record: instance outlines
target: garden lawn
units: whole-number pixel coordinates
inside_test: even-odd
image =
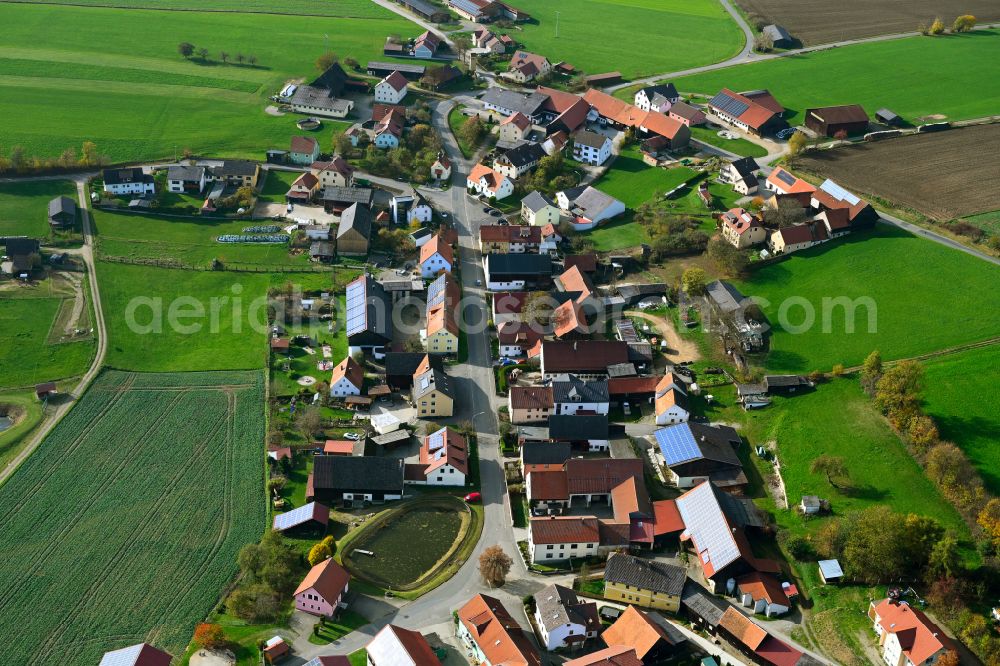
[[[972,350],[925,361],[924,408],[937,424],[943,439],[954,442],[964,450],[979,471],[991,492],[1000,495],[1000,347],[994,346]]]
[[[995,288],[1000,275],[1000,268],[979,259],[881,223],[873,231],[859,233],[794,254],[785,261],[763,267],[736,285],[747,296],[768,299],[763,309],[772,326],[771,349],[765,364],[772,371],[804,372],[819,369],[827,372],[838,362],[848,367],[859,365],[871,350],[878,349],[886,360],[906,358],[996,336],[1000,328],[1000,292]],[[827,307],[828,316],[824,317],[823,299],[870,299],[873,308],[857,307],[848,321],[846,307]],[[806,304],[815,312],[815,322],[803,333],[795,333],[780,324],[778,313],[786,301],[788,323],[797,327],[806,321]],[[870,312],[874,312],[874,327],[870,328]]]
[[[455,140],[464,157],[469,158],[473,155],[478,146],[471,146],[461,138],[460,130],[469,117],[462,113],[463,107],[454,106],[449,112],[448,117],[448,122]]]
[[[295,180],[303,173],[270,169],[267,172],[267,178],[257,200],[278,203],[286,203],[286,195]]]
[[[744,43],[741,31],[718,3],[707,0],[525,0],[516,6],[529,13],[534,20],[519,26],[522,30],[511,33],[527,50],[543,54],[553,63],[565,61],[589,74],[619,70],[626,78],[680,70],[721,61],[737,53]],[[558,37],[555,31],[558,11]]]
[[[360,62],[381,57],[385,34],[409,34],[416,29],[412,23],[376,5],[364,6],[362,18],[336,18],[227,12],[177,12],[15,3],[0,4],[0,24],[6,25],[4,42],[0,49],[0,132],[6,148],[21,144],[29,155],[52,157],[71,147],[79,151],[83,140],[92,140],[113,162],[174,157],[186,147],[197,154],[218,157],[260,157],[267,147],[286,147],[300,115],[272,116],[263,112],[268,100],[288,79],[315,76],[314,59],[328,47],[343,58],[354,57]],[[209,61],[181,58],[176,47],[182,40],[210,49]],[[257,65],[221,64],[221,52],[256,56]],[[317,138],[328,147],[334,134],[347,126],[343,123],[327,123]],[[361,8],[363,4],[353,0],[347,6]]]
[[[928,114],[941,114],[952,120],[985,116],[997,113],[995,101],[1000,95],[1000,77],[982,76],[981,63],[1000,61],[1000,31],[985,30],[937,38],[915,37],[855,45],[739,66],[673,79],[679,90],[713,95],[724,87],[736,90],[768,88],[788,111],[786,116],[793,124],[803,122],[805,108],[860,103],[872,117],[879,108],[888,107],[911,123]],[[891,86],[884,76],[872,75],[872,62],[883,71],[891,73]]]
[[[0,387],[26,387],[45,381],[50,381],[82,375],[89,366],[95,350],[95,343],[93,339],[55,344],[49,344],[48,336],[64,298],[59,297],[12,298],[5,294],[0,299],[0,327],[3,331],[3,342],[0,346]]]
[[[53,180],[15,183],[0,183],[0,236],[26,236],[45,240],[51,235],[47,217],[47,205],[52,198],[62,195],[70,196],[76,203],[77,197],[76,186],[70,181]]]
[[[764,147],[743,138],[728,139],[718,136],[718,129],[713,130],[705,127],[691,127],[692,138],[702,142],[745,157],[763,157],[767,155],[767,151]]]
[[[54,662],[71,653],[74,663],[97,663],[102,653],[146,640],[173,654],[182,654],[196,623],[206,616],[237,571],[236,555],[245,544],[258,542],[265,528],[263,373],[189,373],[166,375],[104,372],[35,451],[0,488],[0,502],[7,508],[0,520],[0,548],[7,558],[0,570],[0,624],[5,634],[5,663]],[[60,608],[58,613],[39,613],[38,608]]]
[[[175,217],[95,210],[92,215],[96,226],[98,257],[122,257],[130,259],[150,259],[176,262],[184,266],[209,268],[216,257],[223,262],[258,267],[309,266],[308,253],[291,254],[287,243],[220,243],[215,239],[224,234],[240,234],[246,227],[274,224],[268,220],[233,219],[205,217]]]

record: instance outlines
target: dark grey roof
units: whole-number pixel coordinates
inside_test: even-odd
[[[524,143],[505,152],[501,157],[517,168],[532,164],[537,162],[547,155],[541,145],[536,143]]]
[[[731,604],[725,600],[716,596],[694,580],[689,579],[685,581],[681,597],[681,606],[697,617],[701,618],[712,625],[717,625],[726,610]]]
[[[408,7],[416,13],[426,16],[432,16],[440,13],[444,13],[446,12],[442,9],[422,0],[397,0],[402,4]]]
[[[536,190],[530,193],[522,199],[522,204],[533,212],[537,212],[548,206],[555,206],[554,202],[544,195]]]
[[[686,581],[686,570],[682,567],[655,560],[650,560],[619,553],[608,559],[604,576],[605,581],[629,585],[646,590],[651,590],[677,596],[681,595]]]
[[[414,401],[436,389],[445,395],[453,399],[455,395],[454,388],[450,377],[441,369],[431,367],[432,369],[414,378],[413,387],[413,397]]]
[[[155,180],[152,175],[144,174],[142,168],[136,167],[131,168],[122,168],[104,169],[102,173],[102,178],[105,185],[111,185],[126,184],[136,182],[147,183],[151,183]]]
[[[568,441],[544,442],[533,441],[522,444],[521,453],[522,461],[524,465],[537,464],[562,464],[572,456],[572,446]]]
[[[895,121],[899,119],[899,116],[888,108],[881,108],[876,111],[875,115],[878,119],[886,121]]]
[[[770,24],[761,29],[761,33],[771,38],[773,42],[784,41],[791,41],[792,38],[789,32],[782,26],[774,24]]]
[[[486,254],[485,259],[490,277],[509,275],[523,275],[530,274],[542,276],[548,276],[552,274],[552,262],[548,255],[521,253],[514,254]]]
[[[609,365],[607,371],[609,377],[613,378],[630,377],[634,377],[638,375],[634,363],[630,362],[622,363]]]
[[[587,632],[599,630],[600,626],[596,603],[592,602],[582,602],[571,589],[559,585],[551,584],[542,589],[534,595],[537,610],[543,626],[549,631],[561,626],[572,623],[584,626]]]
[[[310,84],[313,88],[323,88],[329,90],[333,96],[339,96],[342,92],[349,77],[339,63],[334,63]]]
[[[548,435],[551,439],[559,441],[579,441],[592,439],[599,440],[608,439],[609,428],[607,415],[551,415],[549,419]]]
[[[730,164],[744,181],[751,181],[759,167],[753,157],[745,157],[734,161]]]
[[[721,490],[715,483],[709,482],[712,490],[721,509],[729,521],[737,527],[749,527],[762,528],[765,524],[763,517],[750,498],[738,497]]]
[[[64,214],[75,216],[77,211],[77,203],[72,199],[66,196],[60,196],[51,200],[48,205],[48,216],[51,218],[57,215]]]
[[[514,112],[519,112],[527,116],[531,117],[537,114],[548,99],[547,95],[535,92],[527,94],[511,91],[497,87],[490,87],[483,95],[481,99],[484,104],[489,104]]]
[[[775,388],[806,386],[812,386],[812,382],[806,377],[799,375],[768,375],[764,377],[764,386],[769,390]]]
[[[651,101],[656,94],[666,99],[675,99],[679,97],[678,91],[673,83],[668,83],[644,87],[642,90]]]
[[[321,199],[325,201],[360,203],[370,206],[374,192],[368,188],[362,188],[331,186],[323,189]]]
[[[403,487],[404,464],[401,459],[384,457],[361,457],[329,456],[314,456],[314,489],[319,490],[360,490],[401,494]]]
[[[353,229],[366,238],[370,238],[371,228],[371,213],[370,209],[366,204],[358,203],[354,203],[342,212],[337,234],[338,239],[342,237],[346,232]]]
[[[687,426],[694,438],[702,458],[738,467],[743,467],[735,447],[740,445],[741,439],[736,430],[729,426],[722,425],[712,426],[691,421]]]
[[[398,429],[396,430],[382,435],[378,435],[370,438],[373,443],[380,446],[383,446],[409,440],[411,434],[408,430],[402,429]]]
[[[407,375],[412,376],[427,354],[424,352],[388,352],[384,361],[386,375],[397,376]],[[430,355],[430,364],[432,368],[441,368],[441,358],[436,355]]]
[[[367,66],[367,70],[384,71],[398,71],[402,74],[422,75],[425,73],[426,67],[422,65],[399,63],[394,63],[382,61],[368,61]]]
[[[168,167],[167,174],[168,181],[200,182],[205,172],[205,168],[200,166],[180,165],[177,165]]]
[[[553,399],[555,403],[570,403],[574,402],[591,403],[601,403],[609,401],[608,385],[607,380],[585,381],[572,374],[556,375],[552,380]]]
[[[6,254],[12,257],[31,255],[29,254],[39,253],[40,245],[38,240],[26,238],[7,238],[5,244],[6,250]]]
[[[315,241],[310,246],[309,255],[315,257],[333,257],[335,254],[334,247],[332,243],[324,241]]]
[[[214,172],[216,176],[226,177],[235,176],[243,177],[244,176],[252,176],[257,172],[258,166],[256,162],[244,160],[225,160],[221,166],[215,167]]]
[[[637,284],[619,285],[617,288],[618,295],[630,302],[633,299],[640,299],[647,296],[666,295],[667,287],[665,283],[652,283],[650,284]]]
[[[381,284],[374,280],[371,276],[366,275],[360,277],[346,287],[346,302],[345,323],[349,343],[353,345],[379,345],[392,341],[392,320],[391,299]]]
[[[574,143],[590,147],[598,150],[602,148],[609,139],[606,135],[588,130],[579,130],[573,137]]]
[[[289,104],[296,106],[303,106],[334,111],[346,112],[349,105],[348,101],[337,97],[335,93],[326,88],[303,85],[299,85],[289,100]]]
[[[721,311],[728,314],[735,312],[741,308],[741,304],[745,298],[742,293],[731,284],[725,281],[718,280],[711,283],[706,287],[708,296]]]
[[[652,361],[653,352],[651,343],[642,341],[627,342],[628,360],[633,362],[646,363]]]

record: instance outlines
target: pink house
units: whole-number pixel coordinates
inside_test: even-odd
[[[349,573],[332,559],[328,559],[313,567],[305,577],[294,593],[296,609],[315,615],[334,616],[348,589]]]

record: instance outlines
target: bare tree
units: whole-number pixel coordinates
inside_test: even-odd
[[[220,59],[223,63],[227,63],[230,57],[230,53],[221,50],[220,55]]]
[[[197,48],[197,54],[202,61],[207,61],[209,53],[209,49],[204,47]]]

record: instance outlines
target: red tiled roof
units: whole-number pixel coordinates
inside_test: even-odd
[[[450,244],[443,241],[440,233],[433,236],[428,242],[421,246],[420,251],[420,263],[422,264],[432,257],[436,254],[440,254],[449,264],[453,264],[453,249]]]
[[[643,464],[641,460],[631,459],[572,458],[565,463],[567,494],[583,494],[610,493],[612,489],[631,477],[642,478],[643,474]]]
[[[511,405],[514,409],[550,409],[554,406],[553,391],[551,386],[542,387],[530,386],[512,386],[510,389],[509,398]]]
[[[554,325],[553,332],[556,338],[561,338],[571,333],[581,331],[586,325],[586,319],[581,305],[575,301],[566,301],[555,309],[552,314],[552,321]]]
[[[651,111],[647,115],[640,123],[645,130],[651,133],[665,137],[669,139],[674,139],[679,131],[685,126],[682,122],[665,114],[659,112]]]
[[[593,286],[589,278],[582,272],[581,268],[578,264],[574,264],[557,277],[564,291],[571,292],[580,292],[582,298],[589,295],[594,291]]]
[[[737,116],[737,119],[746,124],[751,128],[758,129],[774,117],[775,113],[771,110],[753,100],[746,97],[727,88],[723,88],[720,92],[730,98],[736,100],[743,102],[747,108]]]
[[[331,385],[335,384],[343,378],[345,378],[354,386],[360,389],[362,387],[364,376],[364,370],[362,366],[355,361],[352,357],[348,356],[334,368],[331,378]]]
[[[468,475],[468,453],[466,439],[455,431],[446,427],[425,437],[420,449],[420,463],[426,465],[425,474],[428,474],[447,463],[464,474]],[[442,434],[445,450],[443,455],[435,456],[436,451],[431,451],[431,442],[437,434]]]
[[[658,376],[650,376],[646,377],[612,377],[608,379],[608,390],[610,395],[624,395],[646,393],[653,394],[660,379]]]
[[[745,594],[750,594],[754,601],[764,599],[770,604],[775,604],[790,607],[791,603],[777,579],[769,574],[754,571],[738,578],[736,582],[739,590]]]
[[[755,650],[755,654],[761,658],[764,662],[772,666],[796,666],[803,655],[802,652],[774,637],[775,636],[768,635],[760,646]]]
[[[921,664],[941,649],[954,649],[951,639],[944,634],[939,627],[929,620],[924,613],[904,603],[893,602],[889,599],[883,599],[873,608],[883,630],[896,634],[904,654],[915,664]]]
[[[602,640],[609,646],[622,645],[633,648],[637,657],[642,659],[662,641],[672,643],[665,629],[655,622],[645,613],[630,605],[622,614],[601,636]]]
[[[372,119],[377,123],[382,121],[388,114],[401,114],[405,116],[406,111],[406,107],[401,105],[394,105],[379,103],[373,104],[373,115]]]
[[[816,191],[815,187],[806,181],[794,176],[781,167],[776,167],[767,178],[767,182],[776,187],[779,192],[783,194],[812,193]],[[793,185],[788,185],[780,178],[781,174],[785,174],[794,179]]]
[[[571,372],[604,372],[608,366],[628,362],[628,346],[625,342],[595,340],[591,341],[582,340],[578,341],[542,341],[542,355],[546,373]]]
[[[500,124],[501,126],[511,124],[521,130],[529,128],[532,124],[529,118],[520,112],[515,112],[515,113],[503,120]]]
[[[748,618],[733,607],[729,605],[720,620],[718,626],[725,629],[738,641],[751,650],[756,651],[768,636],[768,632]]]
[[[330,454],[351,455],[353,452],[355,442],[348,440],[327,440],[324,445],[324,454]]]
[[[585,273],[590,273],[596,271],[597,267],[597,255],[594,253],[589,253],[585,254],[566,255],[564,259],[564,268],[568,270],[573,267],[577,267],[581,271]]]
[[[319,179],[310,172],[304,172],[293,182],[292,187],[302,187],[311,190],[319,183]]]
[[[390,654],[400,648],[405,652],[415,666],[438,666],[440,662],[425,637],[418,632],[402,628],[395,625],[389,624],[376,634],[370,644],[369,648],[373,653],[377,651],[382,655]],[[345,665],[349,663],[344,656]]]
[[[581,657],[564,662],[564,666],[642,666],[643,662],[636,654],[633,648],[623,645],[616,645],[589,654]]]
[[[542,333],[528,323],[514,320],[508,320],[497,325],[498,340],[501,345],[513,345],[518,344],[522,346],[525,350],[533,346],[536,342],[542,338]]]
[[[658,536],[664,534],[675,532],[683,531],[685,527],[682,517],[681,517],[674,500],[660,500],[653,503],[652,507],[655,519],[655,527],[654,534]]]
[[[406,88],[408,82],[404,76],[398,71],[394,71],[384,79],[384,82],[391,86],[395,90],[398,92]]]
[[[785,112],[784,107],[780,104],[769,90],[765,90],[750,91],[742,93],[744,97],[752,100],[767,109],[779,115]]]
[[[485,178],[487,182],[487,189],[492,192],[496,192],[500,184],[506,177],[501,173],[496,171],[490,167],[479,163],[474,166],[467,179],[477,182]]]
[[[312,567],[295,591],[294,596],[311,589],[315,589],[327,602],[332,603],[342,594],[349,581],[349,575],[347,571],[331,558],[324,561]]]
[[[480,229],[480,241],[485,242],[500,242],[519,243],[531,245],[537,245],[541,243],[541,228],[536,226],[518,225],[482,225]]]
[[[529,480],[532,500],[565,500],[569,498],[567,477],[564,469],[557,471],[532,472],[529,476]]]
[[[311,137],[297,136],[293,136],[290,143],[291,152],[311,154],[317,146],[317,140]]]
[[[496,314],[520,314],[524,304],[530,294],[529,292],[498,292],[493,295],[493,306]]]
[[[741,208],[733,208],[721,215],[720,218],[724,225],[728,227],[738,235],[740,235],[753,228],[760,226],[760,222],[757,217],[740,207]]]
[[[590,516],[550,516],[530,519],[531,540],[536,544],[583,543],[596,543],[600,542],[599,529],[599,522],[597,518]]]
[[[527,638],[518,624],[498,600],[483,594],[477,594],[458,611],[458,617],[490,663],[506,666],[540,666],[541,660],[539,653]]]

